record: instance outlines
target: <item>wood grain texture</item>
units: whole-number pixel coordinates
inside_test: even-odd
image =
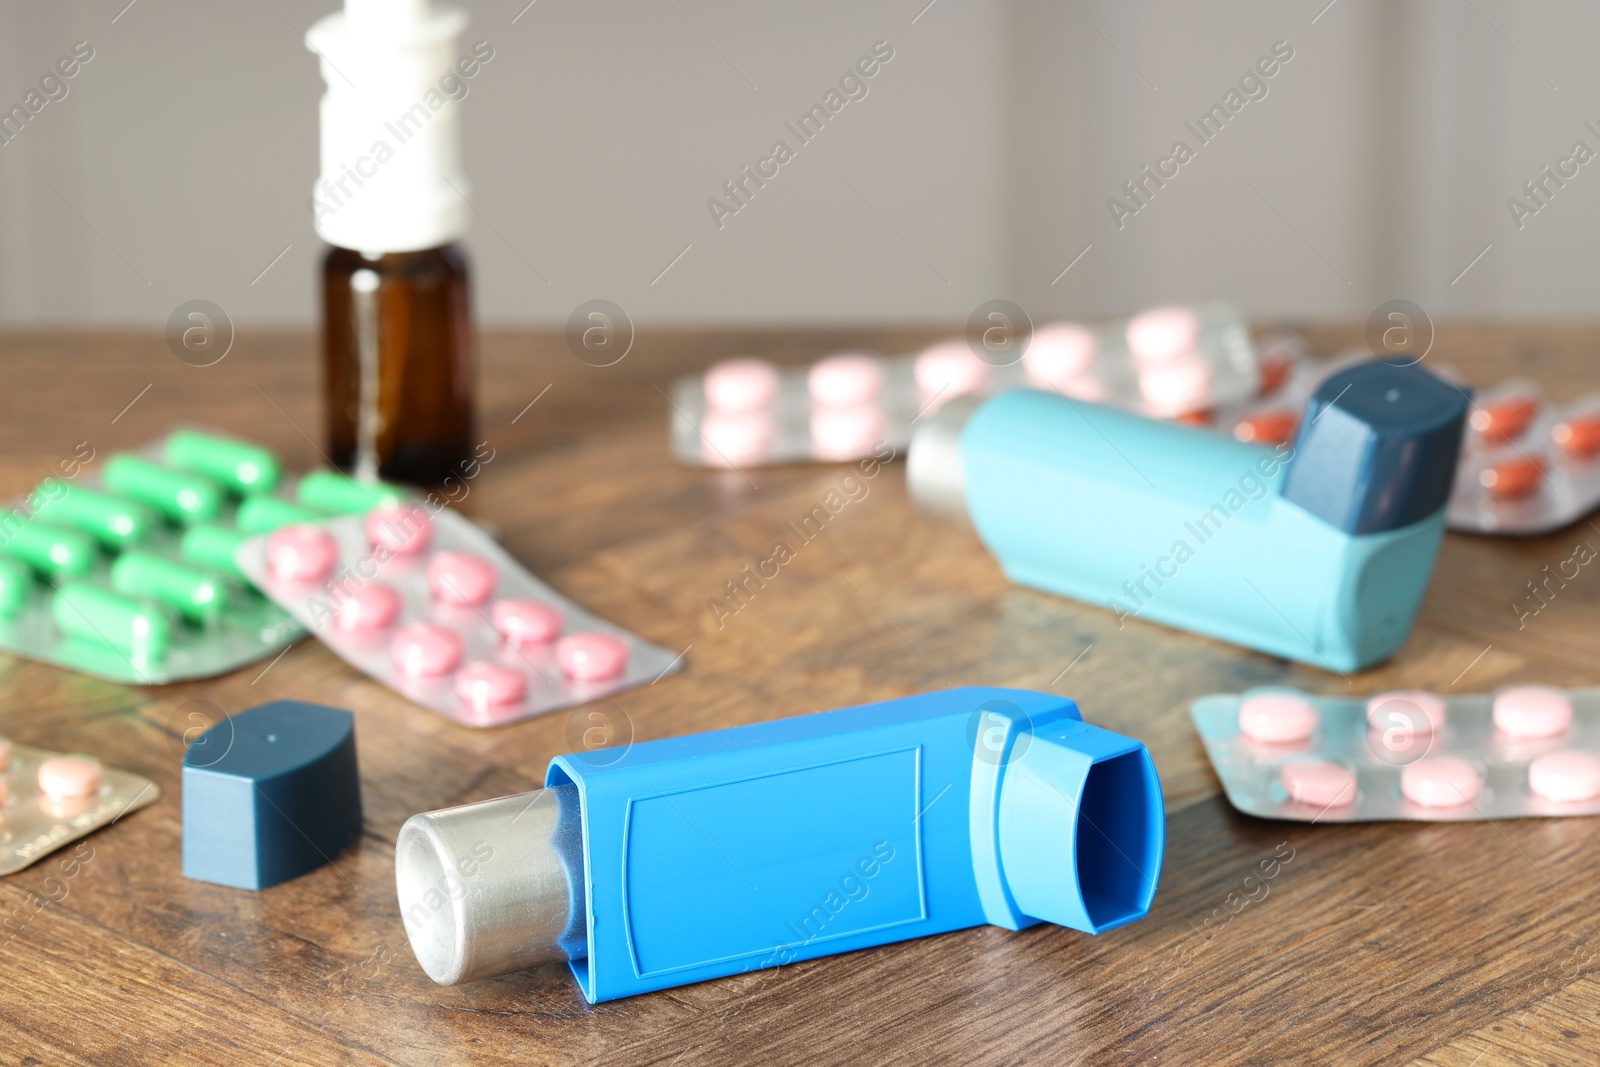
[[[666,391],[672,376],[738,352],[797,362],[846,343],[904,350],[936,334],[905,330],[647,331],[617,367],[595,369],[571,357],[558,334],[485,337],[480,434],[496,451],[462,505],[540,576],[590,608],[688,656],[685,672],[597,706],[640,741],[972,682],[1049,689],[1076,697],[1089,719],[1147,742],[1166,787],[1170,839],[1157,902],[1147,920],[1096,938],[1061,929],[976,929],[590,1007],[562,968],[549,968],[454,989],[432,986],[409,956],[394,899],[392,840],[410,813],[535,787],[550,756],[577,746],[591,707],[486,732],[457,727],[363,678],[313,641],[222,679],[139,690],[0,655],[0,732],[31,745],[88,752],[157,780],[163,799],[88,839],[94,854],[43,909],[33,909],[56,858],[0,882],[0,913],[29,916],[20,932],[1,932],[0,1056],[8,1063],[428,1064],[1069,1063],[1591,1063],[1600,1058],[1600,905],[1593,890],[1600,819],[1337,827],[1265,822],[1237,814],[1223,800],[1186,715],[1193,696],[1271,682],[1348,694],[1401,685],[1469,693],[1523,680],[1575,686],[1600,682],[1600,574],[1585,572],[1521,630],[1511,603],[1541,568],[1600,538],[1587,522],[1537,540],[1447,537],[1415,633],[1394,660],[1349,679],[1137,621],[1120,630],[1107,612],[1008,585],[970,532],[924,519],[908,506],[900,464],[890,466],[742,610],[719,625],[707,602],[839,481],[839,466],[715,472],[677,468],[666,455]],[[0,495],[16,496],[83,439],[102,457],[191,419],[261,440],[298,469],[316,465],[321,436],[309,337],[243,332],[228,357],[209,369],[180,364],[155,334],[0,335]],[[366,813],[365,836],[332,866],[259,894],[181,879],[178,761],[186,728],[277,697],[349,706],[356,714]],[[1478,386],[1526,373],[1563,398],[1593,387],[1600,327],[1443,327],[1429,361],[1455,364]],[[1268,896],[1218,925],[1244,875],[1279,856]],[[1361,339],[1356,325],[1307,331],[1323,355]]]

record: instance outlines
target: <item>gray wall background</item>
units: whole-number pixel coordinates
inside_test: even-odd
[[[561,323],[578,303],[602,296],[651,321],[957,320],[990,297],[1013,298],[1036,316],[1112,314],[1166,299],[1233,297],[1258,316],[1363,317],[1382,300],[1407,297],[1438,317],[1592,316],[1600,250],[1600,161],[1585,166],[1518,229],[1505,202],[1582,140],[1600,153],[1600,70],[1590,54],[1600,34],[1600,6],[1569,0],[1247,0],[1202,3],[1149,0],[837,0],[799,4],[679,0],[470,0],[468,42],[484,38],[496,49],[464,105],[478,315],[488,323]],[[316,167],[317,63],[300,38],[329,0],[66,0],[0,0],[0,104],[9,109],[79,39],[92,44],[96,56],[0,155],[0,323],[158,324],[187,299],[211,298],[240,322],[310,323],[319,250],[306,204]],[[705,203],[743,164],[752,163],[878,39],[891,43],[896,57],[744,210],[718,230]],[[1280,39],[1295,57],[1133,217],[1117,227],[1105,202],[1185,131]]]

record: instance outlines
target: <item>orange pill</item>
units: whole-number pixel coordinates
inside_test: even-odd
[[[1505,443],[1519,436],[1527,427],[1537,413],[1539,404],[1534,399],[1527,397],[1510,397],[1474,409],[1470,417],[1470,425],[1484,440],[1492,444]]]
[[[1241,418],[1234,426],[1233,433],[1239,441],[1276,445],[1286,443],[1293,439],[1298,425],[1298,413],[1287,409],[1272,409]]]
[[[1205,427],[1211,424],[1213,416],[1209,410],[1198,410],[1179,413],[1172,416],[1172,421],[1185,425],[1201,427]]]
[[[1270,353],[1263,358],[1259,371],[1260,378],[1257,396],[1263,397],[1275,392],[1285,384],[1293,364],[1293,358],[1286,353]]]
[[[1582,415],[1571,416],[1558,422],[1551,428],[1552,441],[1570,455],[1589,456],[1600,450],[1600,412],[1590,412]]]
[[[1480,485],[1495,499],[1516,499],[1527,495],[1537,487],[1544,473],[1544,465],[1538,458],[1518,457],[1485,467],[1479,474]]]

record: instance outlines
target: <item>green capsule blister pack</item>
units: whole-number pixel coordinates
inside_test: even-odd
[[[50,478],[0,516],[0,649],[121,683],[158,684],[222,674],[274,654],[306,634],[301,625],[251,586],[234,562],[235,551],[246,538],[291,524],[364,511],[404,495],[391,486],[360,484],[337,472],[318,471],[289,482],[277,458],[264,448],[209,431],[184,428],[141,450],[110,455],[97,473],[69,479]]]

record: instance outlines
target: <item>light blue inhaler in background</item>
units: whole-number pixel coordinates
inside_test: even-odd
[[[1015,390],[983,401],[953,400],[917,431],[908,456],[909,491],[921,506],[938,514],[967,516],[1010,579],[1105,607],[1120,620],[1149,619],[1338,672],[1355,670],[1385,659],[1403,643],[1418,610],[1440,542],[1470,395],[1410,362],[1372,360],[1330,375],[1309,401],[1292,448],[1242,443],[1205,430],[1152,420],[1045,392]]]
[[[557,960],[568,961],[586,999],[595,1002],[986,923],[1016,930],[1044,921],[1095,934],[1145,916],[1155,890],[1164,844],[1163,803],[1154,765],[1142,744],[1082,722],[1074,702],[1050,694],[999,688],[957,689],[554,759],[542,791],[413,816],[395,843],[400,912],[416,957],[433,980],[449,985]]]

